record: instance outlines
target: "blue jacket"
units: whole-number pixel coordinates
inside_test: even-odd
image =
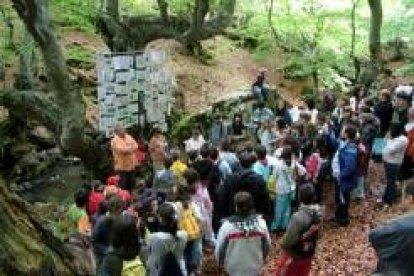
[[[336,138],[332,131],[329,136],[332,144],[337,151],[335,155],[338,155],[339,167],[339,175],[338,179],[339,181],[339,185],[344,189],[351,189],[355,188],[357,184],[358,168],[358,148],[356,144],[348,142],[341,141],[340,139]]]

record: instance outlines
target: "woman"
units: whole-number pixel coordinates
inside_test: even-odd
[[[374,115],[379,118],[380,122],[380,129],[381,137],[384,137],[387,132],[388,132],[392,118],[394,110],[391,99],[391,97],[390,93],[386,90],[382,90],[380,93],[379,98],[379,102],[374,108]]]
[[[182,276],[187,274],[184,258],[184,252],[187,242],[187,233],[184,231],[178,231],[178,220],[176,210],[172,203],[164,203],[159,208],[158,215],[160,223],[160,231],[150,235],[148,243],[149,249],[149,256],[147,264],[148,272],[148,276],[156,276],[164,274],[167,266],[172,267],[171,264],[175,261],[179,268]],[[176,276],[177,274],[172,271],[170,271],[169,275]]]
[[[168,146],[168,143],[165,136],[162,133],[160,129],[156,128],[154,128],[152,132],[152,133],[149,144],[149,150],[150,154],[153,164],[154,172],[163,168],[164,159],[165,157]]]
[[[408,144],[408,140],[406,136],[401,133],[397,124],[392,124],[390,128],[390,139],[387,139],[383,151],[383,158],[387,184],[383,198],[384,203],[391,205],[391,204],[395,203],[396,197],[396,182],[398,179],[400,173],[400,169],[403,161],[404,155],[406,149]]]

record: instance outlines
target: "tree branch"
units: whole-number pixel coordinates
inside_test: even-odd
[[[164,0],[157,0],[158,8],[159,6],[160,14],[161,18],[164,25],[168,27],[170,19],[169,21],[168,7],[168,3]]]

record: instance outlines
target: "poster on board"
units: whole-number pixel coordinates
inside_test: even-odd
[[[104,133],[109,137],[113,134],[113,130],[116,124],[121,124],[126,127],[150,123],[156,125],[166,132],[167,128],[167,116],[173,103],[172,88],[173,84],[173,80],[167,66],[168,60],[166,53],[161,51],[147,51],[149,52],[102,53],[97,56],[98,99],[99,115],[99,130]]]

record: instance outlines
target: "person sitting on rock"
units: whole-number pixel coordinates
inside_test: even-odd
[[[252,91],[254,95],[259,103],[263,103],[267,100],[268,94],[268,89],[265,85],[265,75],[266,71],[265,69],[261,69],[256,77],[256,78],[253,84],[252,85]]]

